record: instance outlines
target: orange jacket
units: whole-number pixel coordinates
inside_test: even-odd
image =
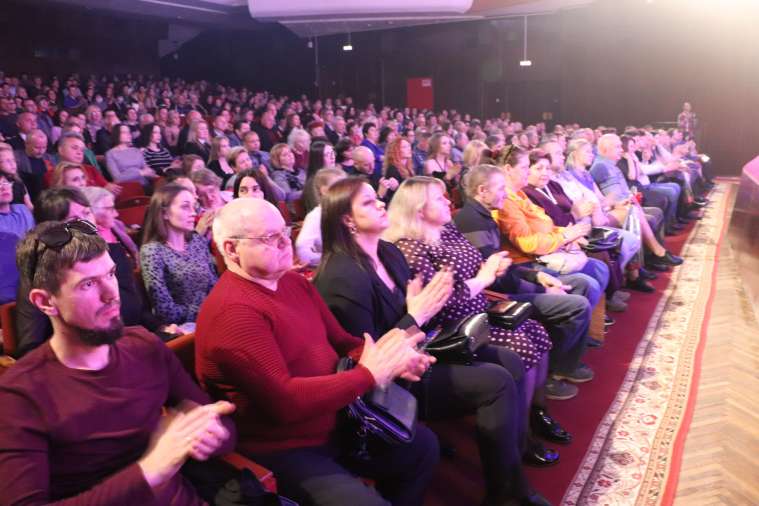
[[[523,191],[515,192],[508,190],[502,209],[493,212],[494,218],[497,222],[503,238],[503,249],[508,250],[514,263],[520,263],[534,261],[536,257],[555,252],[564,242],[563,232],[565,227],[557,227],[543,209],[531,202]]]

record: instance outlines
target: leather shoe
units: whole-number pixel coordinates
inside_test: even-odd
[[[559,454],[556,450],[545,448],[540,441],[530,438],[527,440],[527,449],[523,457],[524,464],[536,467],[547,467],[556,464],[559,460]]]
[[[531,428],[538,436],[549,441],[561,444],[569,444],[572,440],[572,435],[565,430],[548,412],[545,408],[534,406],[531,409]]]
[[[675,266],[681,265],[684,261],[682,257],[674,255],[668,251],[666,251],[664,256],[662,257],[664,261],[665,262],[670,265]]]
[[[606,327],[614,325],[616,322],[612,317],[607,314],[606,316],[605,314],[605,319],[604,324]]]
[[[632,280],[628,280],[627,285],[628,288],[637,291],[645,293],[651,293],[655,291],[655,289],[649,282],[644,279],[639,275],[638,279]]]
[[[527,493],[529,494],[520,500],[520,506],[552,506],[552,504],[544,497],[539,493],[533,490]]]
[[[588,347],[593,348],[597,348],[602,347],[603,343],[603,342],[594,338],[590,337],[588,337],[587,344]],[[606,333],[606,329],[604,332]]]
[[[641,267],[640,269],[639,267],[639,277],[646,280],[654,280],[658,278],[658,275],[646,269]]]
[[[664,272],[669,272],[670,264],[665,261],[664,256],[660,257],[655,256],[652,254],[646,256],[645,262],[646,268],[657,271]]]

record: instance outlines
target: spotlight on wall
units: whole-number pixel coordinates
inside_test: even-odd
[[[309,40],[307,43],[307,48],[312,49],[313,49],[314,45],[312,40]]]
[[[353,49],[353,47],[351,41],[351,36],[350,32],[348,32],[347,37],[347,43],[342,47],[343,51],[352,51]]]

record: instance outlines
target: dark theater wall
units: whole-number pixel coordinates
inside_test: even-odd
[[[66,75],[74,72],[85,73],[140,73],[157,75],[159,71],[158,40],[166,36],[167,24],[159,20],[127,18],[71,6],[50,3],[42,5],[36,3],[5,0],[0,8],[0,69],[8,72],[52,74]]]
[[[609,124],[617,126],[674,120],[684,100],[692,103],[701,123],[700,136],[704,150],[714,157],[716,171],[722,175],[738,175],[742,166],[759,152],[759,130],[756,123],[759,110],[759,33],[753,25],[759,17],[759,2],[732,0],[716,2],[685,0],[658,1],[652,4],[636,0],[601,1],[592,8],[566,12],[561,15],[561,99],[563,120],[590,124]]]
[[[9,72],[52,73],[111,73],[140,72],[209,80],[290,94],[351,95],[361,104],[369,102],[405,105],[406,79],[414,77],[430,77],[434,79],[436,109],[453,108],[479,116],[511,111],[513,117],[529,123],[541,120],[617,126],[674,121],[683,101],[690,100],[700,118],[702,148],[713,156],[719,174],[737,175],[741,166],[759,152],[759,32],[754,25],[759,18],[759,0],[599,0],[587,7],[528,18],[528,56],[535,64],[527,69],[519,66],[523,48],[523,20],[519,18],[435,25],[352,34],[354,52],[341,51],[346,35],[319,38],[319,87],[315,87],[314,50],[280,24],[258,24],[252,31],[208,30],[184,45],[177,54],[158,60],[157,41],[167,36],[167,23],[150,17],[140,20],[113,16],[79,8],[5,0],[0,18],[0,68]]]

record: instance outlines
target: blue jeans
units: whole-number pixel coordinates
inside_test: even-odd
[[[548,268],[543,264],[536,262],[529,264],[533,268],[548,273],[558,278],[573,288],[568,293],[582,295],[586,297],[592,307],[596,306],[605,290],[608,284],[610,274],[607,265],[601,261],[593,258],[589,258],[586,264],[580,271],[570,274],[560,274]]]
[[[661,183],[653,183],[643,188],[644,200],[645,205],[660,208],[664,213],[665,224],[671,224],[675,223],[677,216],[677,207],[681,192],[680,187],[675,183],[667,182]]]

